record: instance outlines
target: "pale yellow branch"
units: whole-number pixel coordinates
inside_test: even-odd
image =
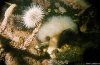
[[[8,18],[12,15],[13,12],[15,7],[16,7],[16,4],[11,4],[11,5],[5,12],[4,16]]]
[[[22,48],[23,50],[27,49],[25,48],[29,46],[29,45],[32,41],[32,40],[36,41],[35,37],[39,30],[41,26],[41,23],[38,23],[36,27],[33,31],[31,35],[28,37],[26,39],[24,43],[25,44],[22,44],[20,48]]]
[[[2,33],[6,35],[13,41],[18,42],[19,41],[19,37],[17,37],[14,35],[13,35],[11,31],[5,30],[8,22],[8,20],[11,16],[13,12],[15,7],[16,7],[16,4],[12,4],[7,2],[4,3],[11,5],[10,6],[5,12],[4,16],[5,16],[1,24],[0,29],[0,33],[4,32]]]
[[[1,33],[5,30],[8,18],[6,17],[5,17],[0,27],[0,33]]]
[[[8,18],[12,15],[13,12],[15,7],[16,7],[16,4],[11,4],[11,5],[5,12],[4,17],[5,15],[3,22],[1,24],[0,29],[0,33],[2,33],[5,29],[8,22]]]

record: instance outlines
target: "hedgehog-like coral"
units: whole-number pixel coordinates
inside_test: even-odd
[[[38,22],[39,22],[43,19],[44,15],[44,12],[42,7],[38,5],[33,4],[27,8],[24,12],[23,18],[24,24],[27,28],[34,28]]]

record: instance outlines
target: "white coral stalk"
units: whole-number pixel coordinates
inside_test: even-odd
[[[25,10],[23,17],[24,25],[28,28],[34,28],[38,22],[39,22],[43,19],[44,15],[43,8],[42,9],[39,5],[35,5],[33,4]]]

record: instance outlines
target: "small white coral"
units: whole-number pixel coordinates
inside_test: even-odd
[[[37,25],[35,24],[39,22],[43,19],[44,16],[44,14],[43,7],[42,9],[39,5],[35,5],[33,4],[25,10],[23,17],[24,25],[28,28],[33,28]]]
[[[71,29],[73,31],[77,32],[77,26],[70,17],[64,16],[54,16],[50,18],[49,18],[48,22],[44,23],[42,27],[40,29],[38,33],[38,39],[43,42],[47,41],[46,40],[46,37],[50,37],[50,38],[54,36],[54,35],[58,35],[62,32],[67,29]]]
[[[65,8],[61,7],[59,7],[59,10],[62,14],[66,12]]]

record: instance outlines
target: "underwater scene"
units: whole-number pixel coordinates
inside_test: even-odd
[[[97,0],[0,0],[0,65],[100,65],[100,19],[99,1]]]

